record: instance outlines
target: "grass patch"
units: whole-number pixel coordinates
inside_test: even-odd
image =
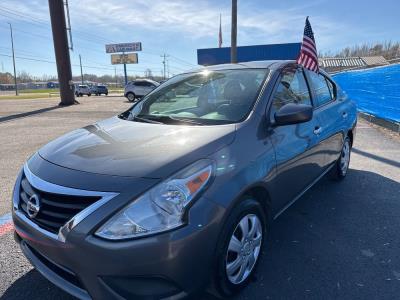
[[[29,94],[19,94],[18,96],[12,95],[0,95],[0,100],[4,100],[6,99],[10,100],[15,99],[33,99],[48,98],[59,97],[59,94],[40,93],[31,93]]]
[[[22,94],[29,94],[34,93],[34,94],[55,93],[59,93],[59,89],[26,89],[24,90],[20,90],[19,93]]]

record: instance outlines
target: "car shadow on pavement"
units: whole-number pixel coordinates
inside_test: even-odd
[[[1,298],[1,300],[29,299],[52,300],[56,299],[65,300],[76,300],[76,298],[67,294],[52,284],[46,279],[36,270],[32,270],[27,273],[15,281],[6,291]]]
[[[373,172],[350,169],[345,180],[337,182],[325,178],[302,197],[273,223],[269,231],[269,235],[263,249],[264,257],[260,262],[255,276],[247,288],[233,299],[239,300],[250,299],[394,299],[400,292],[400,257],[397,252],[400,247],[399,233],[400,229],[400,183]],[[7,289],[2,299],[73,299],[46,280],[36,271],[32,270],[17,280]],[[211,296],[202,296],[201,300],[217,299]]]
[[[260,262],[256,275],[256,280],[240,295],[236,299],[297,299],[394,299],[400,292],[400,258],[398,251],[400,244],[399,234],[400,230],[400,183],[373,172],[350,169],[346,178],[338,182],[325,178],[309,191],[272,224],[267,243],[264,247],[264,257]]]
[[[63,107],[61,106],[56,105],[58,106],[53,106],[36,110],[10,115],[2,117],[0,117],[0,123],[16,119],[22,118],[39,114],[58,109]]]

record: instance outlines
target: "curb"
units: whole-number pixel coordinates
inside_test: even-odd
[[[376,125],[383,127],[396,133],[400,134],[400,123],[392,121],[389,121],[364,112],[358,112],[358,116],[367,121]]]

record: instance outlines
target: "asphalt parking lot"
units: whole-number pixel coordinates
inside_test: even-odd
[[[256,278],[237,299],[399,299],[400,292],[400,138],[359,119],[349,173],[346,179],[339,183],[324,179],[307,193],[274,222],[264,251],[265,255],[259,266]],[[16,174],[25,160],[44,143],[68,131],[116,114],[128,108],[131,104],[121,97],[86,97],[78,99],[83,104],[59,109],[56,99],[26,100],[0,100],[0,218],[10,210],[10,197]],[[51,284],[30,266],[13,240],[11,229],[0,230],[0,299],[73,299]]]

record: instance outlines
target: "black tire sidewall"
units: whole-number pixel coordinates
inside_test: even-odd
[[[131,92],[127,94],[127,98],[129,102],[134,102],[134,101],[136,97],[134,93]],[[131,101],[130,97],[132,94],[133,98]]]
[[[218,293],[222,297],[229,297],[237,293],[248,285],[256,271],[258,265],[261,258],[266,237],[267,216],[262,206],[259,202],[248,196],[241,198],[239,203],[232,211],[226,221],[220,238],[220,242],[217,248],[215,265],[216,265],[214,277],[214,285]],[[226,273],[226,255],[228,246],[232,235],[237,225],[243,217],[248,214],[254,214],[258,216],[262,224],[263,235],[260,253],[255,266],[253,268],[252,272],[248,277],[248,278],[241,283],[236,285],[230,282]]]

